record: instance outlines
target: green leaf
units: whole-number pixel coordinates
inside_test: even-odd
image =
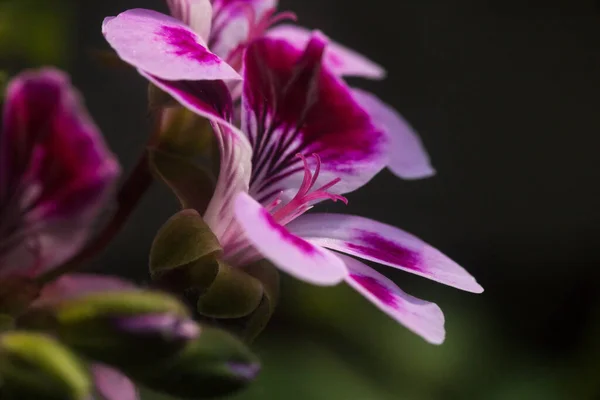
[[[91,380],[87,371],[78,359],[69,350],[52,338],[41,334],[17,331],[3,334],[0,338],[0,373],[3,385],[3,395],[9,398],[24,399],[82,400],[87,399],[91,392],[92,388]]]

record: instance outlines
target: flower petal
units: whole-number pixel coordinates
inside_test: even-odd
[[[220,152],[220,169],[216,187],[203,218],[217,237],[225,253],[229,253],[231,245],[243,235],[243,231],[234,216],[234,208],[235,198],[238,193],[248,191],[250,176],[252,167],[251,163],[252,151],[250,146],[243,134],[231,126],[215,123],[213,125],[217,142]]]
[[[12,232],[11,236],[1,238],[0,242],[11,242],[12,253],[0,253],[2,268],[12,268],[17,264],[23,272],[33,268],[39,271],[48,269],[67,259],[81,247],[89,235],[92,223],[110,199],[120,170],[117,160],[107,147],[100,133],[83,108],[81,98],[72,86],[67,76],[55,69],[44,69],[39,71],[23,73],[11,81],[8,88],[4,111],[3,128],[0,140],[0,233]]]
[[[238,221],[243,228],[248,239],[263,255],[284,271],[301,280],[317,285],[334,285],[342,281],[347,276],[347,270],[339,257],[327,250],[312,244],[301,238],[291,233],[285,228],[274,221],[268,211],[246,193],[240,193],[235,199],[235,213]]]
[[[229,90],[223,81],[219,80],[201,80],[195,81],[183,80],[171,81],[159,78],[147,73],[142,70],[138,70],[141,74],[158,87],[169,94],[176,100],[191,111],[203,117],[226,124],[233,119],[233,102]]]
[[[211,31],[212,15],[212,8],[210,0],[167,0],[168,5],[172,16],[191,28],[207,43]]]
[[[334,73],[339,76],[354,76],[375,79],[383,79],[386,75],[385,69],[362,55],[350,49],[336,43],[331,42],[327,48],[324,57],[324,64]],[[311,31],[307,29],[293,25],[280,25],[268,31],[267,36],[275,38],[284,39],[293,44],[296,48],[301,49],[305,48],[312,35]]]
[[[174,18],[151,10],[139,9],[133,9],[124,12],[115,17],[106,18],[102,28],[105,38],[117,53],[119,57],[137,68],[157,77],[168,80],[237,80],[241,79],[237,72],[217,56],[209,51],[203,39],[181,22]]]
[[[246,50],[244,90],[242,109],[242,126],[254,149],[254,170],[251,185],[251,194],[262,202],[273,194],[288,188],[298,188],[304,176],[302,162],[296,155],[318,153],[322,162],[317,186],[328,183],[338,177],[342,179],[333,189],[338,193],[349,192],[363,185],[385,166],[387,157],[387,136],[373,124],[368,114],[354,98],[345,83],[325,67],[321,67],[321,59],[327,43],[321,34],[315,33],[303,53],[285,40],[265,38],[253,42]],[[315,160],[311,158],[313,168]]]
[[[444,340],[445,336],[443,311],[435,304],[416,298],[407,294],[400,289],[390,280],[366,265],[348,256],[338,255],[344,261],[349,271],[346,281],[350,286],[365,297],[381,310],[400,323],[432,344],[441,344]]]
[[[372,94],[359,89],[352,89],[356,99],[369,113],[374,121],[389,137],[389,162],[388,166],[393,173],[402,178],[407,179],[417,179],[426,178],[434,175],[435,171],[431,165],[430,160],[421,140],[417,134],[404,118],[395,110]]]
[[[136,400],[140,399],[136,388],[132,381],[120,372],[115,369],[99,363],[95,363],[91,365],[91,370],[97,390],[104,400]]]
[[[224,59],[230,61],[233,54],[239,46],[247,42],[251,37],[254,25],[258,23],[269,10],[274,10],[277,6],[277,0],[213,0],[213,27],[209,43],[211,50]]]
[[[291,232],[316,244],[335,250],[380,263],[422,276],[432,280],[470,292],[481,293],[483,289],[468,272],[446,256],[420,239],[406,232],[392,226],[368,219],[356,216],[337,214],[317,214],[302,215],[287,226]]]

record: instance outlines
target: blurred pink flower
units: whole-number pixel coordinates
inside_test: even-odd
[[[110,200],[114,185],[119,175],[120,167],[115,157],[108,149],[101,135],[83,107],[81,98],[72,86],[67,76],[54,68],[21,73],[9,83],[4,107],[2,129],[0,133],[0,279],[15,276],[31,278],[58,266],[79,251],[90,236],[94,221]]]

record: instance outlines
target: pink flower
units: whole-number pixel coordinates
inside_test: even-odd
[[[2,130],[0,134],[0,278],[19,277],[33,278],[63,263],[81,249],[91,234],[94,221],[110,200],[114,185],[119,175],[120,169],[117,161],[104,142],[100,133],[85,111],[80,96],[71,85],[67,76],[52,68],[22,73],[9,83],[5,101]]]
[[[281,17],[273,17],[277,0],[214,0],[211,7],[208,0],[169,0],[174,18],[153,11],[140,9],[129,10],[115,17],[108,17],[103,24],[103,32],[107,40],[122,59],[137,68],[140,73],[183,104],[204,115],[217,106],[222,108],[220,115],[230,118],[233,113],[233,105],[223,99],[229,98],[228,87],[232,89],[232,95],[236,100],[241,94],[240,75],[235,71],[241,71],[243,51],[250,43],[264,35],[277,39],[285,40],[290,46],[302,52],[313,34],[307,30],[290,24],[267,29],[273,23],[278,21]],[[389,138],[393,145],[388,153],[390,169],[396,174],[406,179],[417,179],[432,176],[435,172],[420,139],[409,124],[393,109],[372,94],[354,88],[352,95],[381,130],[395,132]],[[323,63],[329,72],[337,76],[359,76],[381,80],[385,75],[385,70],[365,57],[343,46],[333,43],[328,45],[323,54]]]
[[[210,107],[185,86],[162,85],[188,108],[213,120],[221,153],[220,172],[214,195],[203,216],[220,241],[225,261],[240,267],[263,258],[269,259],[282,270],[299,279],[318,285],[332,285],[344,281],[389,315],[430,342],[441,343],[444,339],[444,317],[437,305],[417,299],[402,292],[394,283],[361,262],[343,253],[403,270],[464,290],[478,293],[483,290],[471,275],[442,253],[410,234],[388,225],[357,216],[337,214],[304,214],[315,204],[323,200],[346,201],[342,194],[358,189],[386,166],[402,177],[406,171],[426,171],[431,170],[426,152],[403,130],[394,130],[394,124],[373,119],[374,114],[386,115],[387,110],[353,91],[323,62],[328,40],[316,32],[302,51],[286,40],[266,37],[253,42],[246,50],[241,111],[241,130],[232,125],[229,113],[231,101],[224,90],[211,97],[214,107]]]

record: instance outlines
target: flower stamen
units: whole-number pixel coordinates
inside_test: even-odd
[[[316,162],[315,170],[312,174],[306,158],[302,154],[297,154],[296,157],[300,158],[304,165],[304,177],[302,183],[295,196],[286,204],[278,208],[282,201],[281,194],[267,207],[267,210],[272,213],[273,218],[282,225],[289,223],[313,207],[314,202],[321,200],[341,201],[348,205],[347,199],[340,195],[327,192],[326,191],[341,181],[341,178],[336,178],[318,188],[311,191],[316,182],[321,170],[321,158],[316,154],[312,154]]]

